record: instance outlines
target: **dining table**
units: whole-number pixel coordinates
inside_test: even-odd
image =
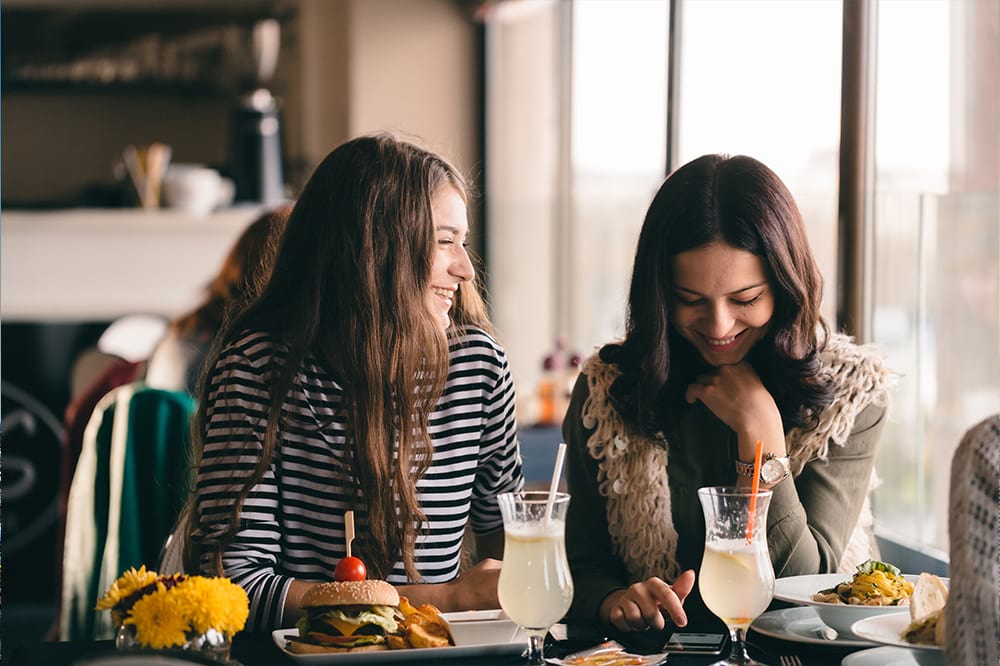
[[[609,640],[616,640],[631,652],[639,654],[657,653],[666,635],[662,632],[622,633],[591,622],[569,622],[554,626],[546,639],[545,657],[564,657]],[[46,642],[18,645],[5,662],[13,666],[45,666],[130,663],[115,648],[113,640]],[[847,654],[865,648],[856,646],[844,647],[832,642],[828,644],[803,643],[762,635],[751,629],[747,637],[750,655],[764,664],[781,666],[795,656],[801,664],[809,666],[839,666]],[[297,662],[279,648],[268,633],[241,633],[233,638],[230,666],[291,666]],[[515,653],[446,659],[447,653],[444,649],[436,658],[425,660],[405,659],[408,666],[467,664],[478,666],[522,666],[525,662],[524,657]],[[720,656],[670,654],[663,663],[673,666],[699,666],[714,663]],[[721,632],[725,627],[719,626],[687,627],[686,631]],[[350,662],[346,660],[337,660],[337,664]],[[310,659],[312,663],[322,663],[316,659]],[[723,651],[728,651],[728,642]]]

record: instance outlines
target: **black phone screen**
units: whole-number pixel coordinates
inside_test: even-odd
[[[717,654],[721,652],[727,638],[724,634],[718,633],[675,632],[669,635],[662,648],[664,652],[680,652],[692,654]]]

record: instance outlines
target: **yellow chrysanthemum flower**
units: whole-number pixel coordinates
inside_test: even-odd
[[[123,573],[121,577],[113,583],[102,598],[97,602],[96,609],[101,610],[111,609],[124,599],[158,580],[158,573],[154,571],[147,571],[143,564],[138,571],[132,568]]]
[[[245,591],[239,586],[224,578],[191,577],[170,590],[179,597],[187,610],[191,628],[197,633],[204,633],[212,628],[227,634],[232,635],[243,629],[249,612],[249,603]]]
[[[136,638],[140,644],[155,649],[183,646],[187,641],[187,632],[189,628],[189,622],[182,596],[169,591],[160,582],[155,592],[145,595],[134,604],[129,616],[124,623],[134,625],[136,629]]]
[[[98,609],[111,609],[114,624],[134,625],[136,632],[136,639],[140,645],[155,649],[184,646],[192,636],[206,633],[212,628],[231,637],[243,629],[249,614],[249,601],[244,589],[225,578],[211,578],[179,575],[161,576],[142,567],[138,571],[131,569],[115,582],[98,604]],[[123,603],[127,598],[131,605],[127,607]],[[143,595],[135,594],[145,590]]]
[[[217,628],[231,636],[244,628],[249,614],[249,599],[244,589],[238,585],[225,578],[217,578],[216,591],[219,598],[219,606],[221,610],[218,620]]]

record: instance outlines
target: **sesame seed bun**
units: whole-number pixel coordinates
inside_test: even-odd
[[[304,594],[300,604],[305,608],[321,606],[348,606],[355,605],[376,606],[399,606],[399,594],[393,586],[382,580],[363,580],[322,583],[313,587]]]

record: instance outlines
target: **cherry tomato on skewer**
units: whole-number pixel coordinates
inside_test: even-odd
[[[366,579],[367,572],[364,564],[359,558],[351,556],[352,557],[345,557],[339,561],[335,569],[334,576],[335,580],[339,582],[352,581],[361,581]]]

